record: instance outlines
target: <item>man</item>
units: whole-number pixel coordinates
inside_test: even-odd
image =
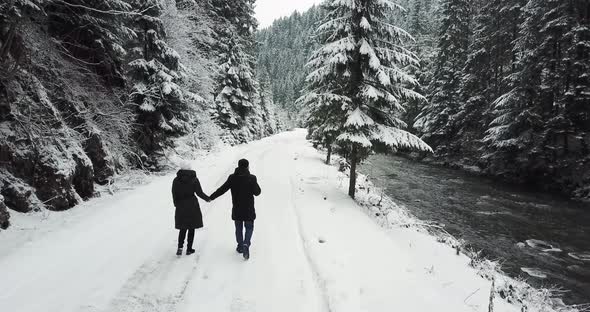
[[[245,159],[240,159],[234,173],[230,175],[225,183],[216,191],[210,196],[211,200],[216,199],[231,189],[232,199],[232,218],[235,224],[235,231],[237,246],[236,251],[243,254],[244,259],[249,259],[250,254],[249,249],[253,232],[254,222],[256,218],[254,203],[254,196],[261,195],[261,189],[257,182],[257,177],[249,173],[249,162]],[[245,236],[244,233],[244,226],[245,228]]]

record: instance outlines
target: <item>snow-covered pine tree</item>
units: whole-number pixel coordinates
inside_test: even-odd
[[[265,135],[273,134],[278,132],[280,128],[280,121],[277,117],[277,109],[274,104],[273,97],[272,88],[270,78],[268,72],[263,68],[258,71],[259,91],[260,104],[263,111],[262,117],[264,122],[263,126],[264,126]]]
[[[252,94],[256,92],[255,87],[254,75],[251,65],[251,56],[244,51],[245,47],[242,45],[239,36],[228,34],[228,40],[222,46],[223,52],[220,57],[221,61],[220,72],[217,78],[217,88],[215,101],[216,105],[216,113],[214,116],[220,125],[227,129],[234,130],[243,126],[245,118],[253,109]]]
[[[135,134],[136,139],[143,151],[148,153],[160,150],[171,142],[167,138],[184,133],[188,130],[186,112],[188,108],[187,103],[195,99],[179,85],[184,75],[183,70],[178,53],[169,47],[163,39],[165,35],[161,21],[159,17],[162,9],[158,0],[132,0],[133,7],[143,13],[134,18],[133,26],[138,38],[131,43],[130,49],[128,69],[132,82],[129,98],[129,102],[137,107],[137,122],[140,127]]]
[[[343,125],[345,121],[345,116],[342,110],[342,103],[349,99],[335,93],[331,93],[325,90],[333,90],[338,88],[335,83],[332,87],[325,87],[331,82],[335,82],[337,77],[335,75],[330,79],[327,75],[323,80],[309,81],[309,86],[303,90],[304,95],[298,99],[298,104],[306,108],[307,118],[305,123],[309,133],[308,138],[313,141],[315,146],[321,145],[327,149],[326,164],[330,164],[332,155],[333,145],[341,131]],[[318,60],[320,63],[324,60]]]
[[[553,58],[549,59],[549,64],[559,64],[557,68],[550,67],[554,73],[552,86],[554,101],[553,117],[547,122],[547,127],[552,136],[552,145],[565,154],[580,153],[586,156],[590,155],[590,143],[583,139],[590,135],[590,2],[581,0],[575,1],[554,1],[556,13],[548,13],[546,31],[554,44]],[[578,151],[569,146],[569,142],[582,146]]]
[[[429,89],[429,102],[417,118],[414,127],[422,133],[422,138],[434,146],[441,147],[450,139],[456,130],[457,122],[451,118],[458,112],[461,99],[461,73],[467,59],[470,31],[470,0],[443,0],[440,5],[441,24],[437,55],[434,64],[434,73]]]
[[[255,0],[209,0],[211,11],[220,18],[225,19],[235,26],[238,35],[243,38],[253,37],[258,25],[258,23],[254,16],[255,16],[254,8]]]
[[[512,60],[516,57],[512,48],[512,42],[517,38],[519,26],[522,21],[520,17],[521,9],[527,0],[493,0],[484,2],[482,6],[474,9],[473,32],[465,66],[462,71],[462,78],[460,87],[459,108],[451,120],[455,120],[456,133],[451,144],[458,146],[463,155],[479,155],[486,127],[493,119],[490,112],[491,103],[508,89],[506,77],[513,74]]]
[[[402,104],[405,100],[423,98],[409,88],[417,81],[404,71],[404,67],[410,64],[418,65],[415,55],[403,47],[405,42],[412,39],[410,35],[398,27],[387,22],[387,15],[393,11],[402,9],[399,5],[387,0],[328,0],[322,4],[328,13],[326,20],[318,29],[318,35],[322,40],[322,46],[313,53],[309,66],[314,70],[308,76],[308,93],[300,100],[309,105],[326,105],[331,108],[339,105],[339,110],[333,112],[331,118],[337,121],[338,136],[336,140],[340,146],[346,150],[351,165],[349,189],[349,196],[354,198],[356,189],[357,166],[374,148],[376,144],[382,144],[394,149],[403,148],[431,151],[430,147],[417,137],[401,129],[407,126],[398,116],[404,109]]]
[[[409,47],[412,52],[416,53],[420,62],[420,66],[410,66],[407,70],[419,81],[414,90],[422,95],[427,92],[426,87],[429,85],[433,75],[433,63],[436,57],[435,44],[439,32],[438,21],[436,17],[437,7],[434,5],[437,1],[429,0],[414,0],[408,1],[409,11],[404,15],[405,19],[406,30],[416,39],[410,43]],[[414,122],[427,103],[423,99],[407,101],[405,106],[406,110],[402,115],[402,119],[410,126],[409,130],[414,133],[418,131],[413,127]]]
[[[256,69],[256,58],[252,56],[256,51],[256,43],[254,34],[258,25],[254,15],[254,0],[210,0],[208,4],[210,9],[210,13],[216,21],[215,30],[216,43],[215,47],[219,52],[220,74],[216,80],[216,111],[214,116],[221,127],[227,129],[238,142],[242,142],[263,136],[265,132],[265,121],[268,117],[261,105],[255,73]]]

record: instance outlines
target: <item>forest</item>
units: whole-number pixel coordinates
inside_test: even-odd
[[[253,15],[253,0],[233,1],[230,7],[227,1],[158,0],[9,0],[0,2],[0,191],[4,217],[5,206],[19,212],[39,211],[43,209],[64,210],[96,195],[96,185],[110,185],[115,177],[132,169],[158,171],[166,168],[168,155],[173,151],[178,139],[183,138],[195,149],[207,148],[219,137],[230,144],[239,144],[277,132],[280,127],[271,97],[268,80],[258,76],[255,66],[255,34],[257,23]],[[5,227],[9,224],[3,216],[0,223]]]
[[[424,97],[403,100],[404,110],[392,113],[402,120],[404,128],[418,136],[434,149],[434,153],[409,153],[410,157],[485,174],[513,183],[518,183],[586,199],[590,194],[590,3],[582,0],[563,1],[507,0],[481,1],[451,0],[407,0],[399,2],[404,9],[396,10],[384,18],[406,30],[412,36],[403,42],[418,62],[402,66],[417,79],[411,89]],[[260,43],[259,65],[270,72],[275,102],[296,112],[303,111],[294,101],[304,94],[310,52],[325,43],[315,30],[325,19],[325,9],[317,6],[309,10],[278,20],[270,27],[257,32]],[[306,122],[306,113],[299,115],[300,122]],[[408,155],[409,150],[397,149]]]

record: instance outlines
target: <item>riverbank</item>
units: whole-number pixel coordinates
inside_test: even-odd
[[[569,255],[585,255],[590,248],[586,233],[590,232],[590,217],[587,204],[568,200],[545,193],[532,192],[483,177],[455,170],[412,161],[402,157],[381,155],[371,156],[360,169],[370,177],[372,182],[397,204],[412,212],[415,217],[444,227],[445,231],[462,240],[466,247],[480,251],[480,257],[502,261],[502,271],[516,279],[522,279],[539,288],[557,286],[567,291],[561,295],[566,302],[572,304],[589,302],[590,284],[587,278],[588,264]],[[543,246],[530,246],[529,241],[544,241]]]

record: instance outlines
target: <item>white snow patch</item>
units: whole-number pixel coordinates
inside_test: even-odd
[[[359,108],[361,107],[357,107],[348,117],[345,123],[346,128],[347,127],[352,126],[357,127],[370,126],[374,124],[374,121]]]
[[[547,278],[547,275],[539,269],[537,268],[524,268],[524,267],[520,269],[522,271],[533,277],[544,279]]]
[[[579,253],[573,252],[572,253],[568,253],[568,256],[572,258],[577,260],[586,262],[590,262],[590,252],[583,252]]]

